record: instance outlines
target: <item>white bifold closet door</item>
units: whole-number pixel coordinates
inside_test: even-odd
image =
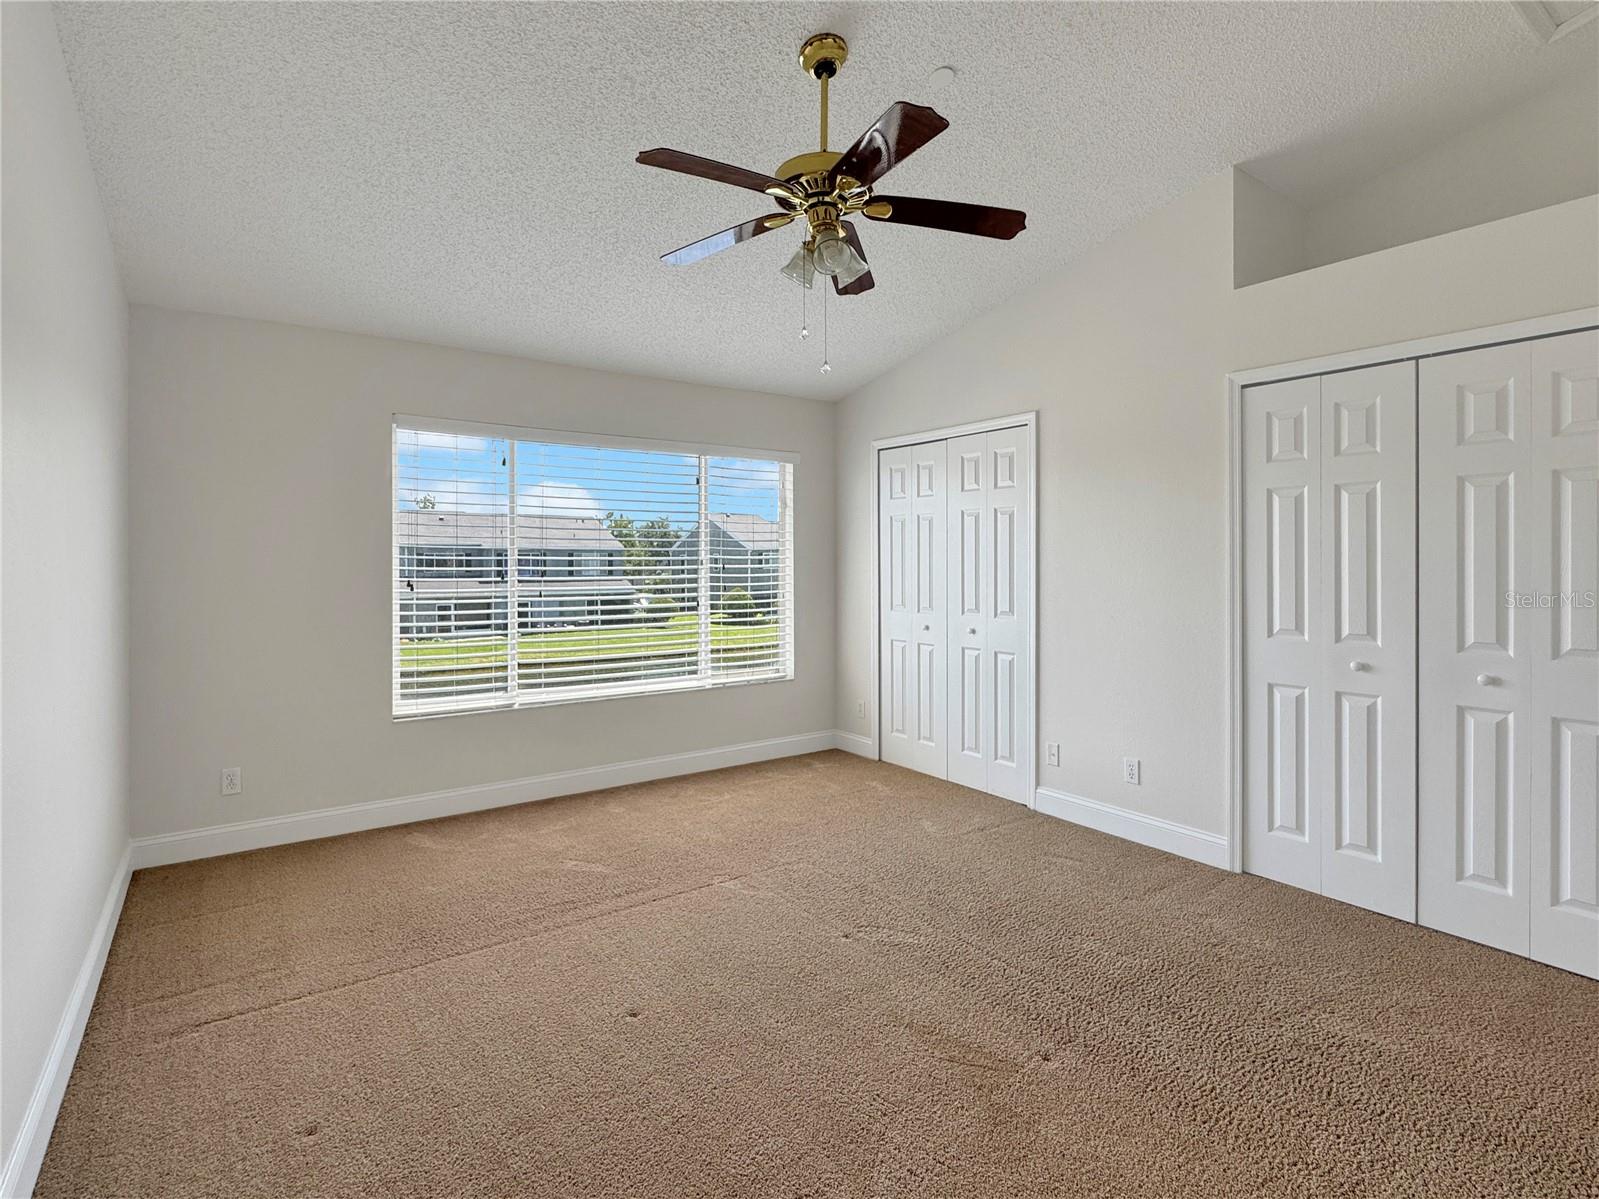
[[[1026,655],[1030,639],[1032,582],[1028,428],[1014,428],[966,436],[946,441],[949,551],[947,564],[950,640],[948,697],[949,723],[948,778],[1020,803],[1030,803],[1030,702]]]
[[[946,446],[941,441],[880,451],[879,460],[880,755],[884,761],[946,778],[947,607],[946,602]]]
[[[1031,429],[1019,427],[880,451],[879,460],[880,753],[884,760],[1020,802],[1031,803],[1033,727],[1030,666],[1032,582]]]
[[[1244,869],[1403,919],[1416,918],[1415,700],[1415,365],[1405,362],[1254,387],[1244,391],[1245,718]]]
[[[1599,607],[1599,334],[1586,332],[1431,358],[1421,362],[1420,467],[1421,558],[1419,919],[1426,925],[1599,978]]]

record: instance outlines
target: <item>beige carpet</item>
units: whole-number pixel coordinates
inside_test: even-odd
[[[830,753],[136,874],[38,1188],[43,1196],[960,1196],[1570,1196],[1599,1194],[1599,984],[1254,878],[1231,876],[894,768]]]

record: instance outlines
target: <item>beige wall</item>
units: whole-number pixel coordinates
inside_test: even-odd
[[[4,219],[0,322],[3,326],[3,452],[0,456],[0,697],[4,734],[0,790],[0,908],[0,1010],[4,1016],[0,1048],[0,1142],[10,1160],[28,1101],[41,1072],[127,843],[126,305],[48,4],[0,5]]]
[[[1062,766],[1040,768],[1040,785],[1220,834],[1226,825],[1226,372],[1581,307],[1599,303],[1599,201],[1583,199],[1236,291],[1233,286],[1231,171],[1108,240],[1042,284],[923,351],[845,401],[839,419],[839,728],[869,734],[872,711],[870,643],[874,611],[872,439],[1030,409],[1039,409],[1040,675],[1039,740],[1062,742]],[[1119,781],[1122,756],[1142,758],[1143,784],[1134,788]]]
[[[1590,68],[1397,166],[1318,205],[1305,214],[1305,263],[1313,267],[1599,193],[1599,69]]]
[[[611,374],[407,342],[134,306],[131,337],[133,778],[135,835],[150,835],[830,729],[834,711],[834,408],[830,404]],[[395,413],[795,451],[798,666],[792,682],[396,723],[390,719],[390,416]],[[231,764],[244,767],[244,794],[224,799],[218,795],[218,772]]]

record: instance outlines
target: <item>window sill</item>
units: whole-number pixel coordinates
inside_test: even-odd
[[[532,709],[672,694],[678,694],[793,681],[794,675],[791,669],[784,673],[710,680],[699,679],[671,680],[654,685],[567,691],[557,696],[511,697],[502,695],[486,696],[476,701],[465,701],[390,714],[394,724],[492,712]]]

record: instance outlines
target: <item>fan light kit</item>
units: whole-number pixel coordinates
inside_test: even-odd
[[[1025,214],[1020,211],[948,201],[874,194],[873,185],[892,168],[949,127],[947,121],[931,108],[902,101],[895,103],[843,153],[827,149],[829,85],[847,59],[848,44],[837,34],[823,33],[808,39],[800,49],[799,65],[820,84],[820,149],[791,157],[768,175],[663,147],[639,153],[637,162],[762,192],[773,199],[780,208],[665,254],[662,261],[676,266],[694,262],[804,218],[805,240],[780,272],[803,288],[801,338],[809,336],[803,303],[818,274],[831,278],[833,289],[841,296],[860,295],[875,286],[855,225],[848,217],[857,214],[871,221],[924,227],[1008,240],[1025,228]],[[823,374],[831,371],[826,348],[827,291],[823,288]]]

